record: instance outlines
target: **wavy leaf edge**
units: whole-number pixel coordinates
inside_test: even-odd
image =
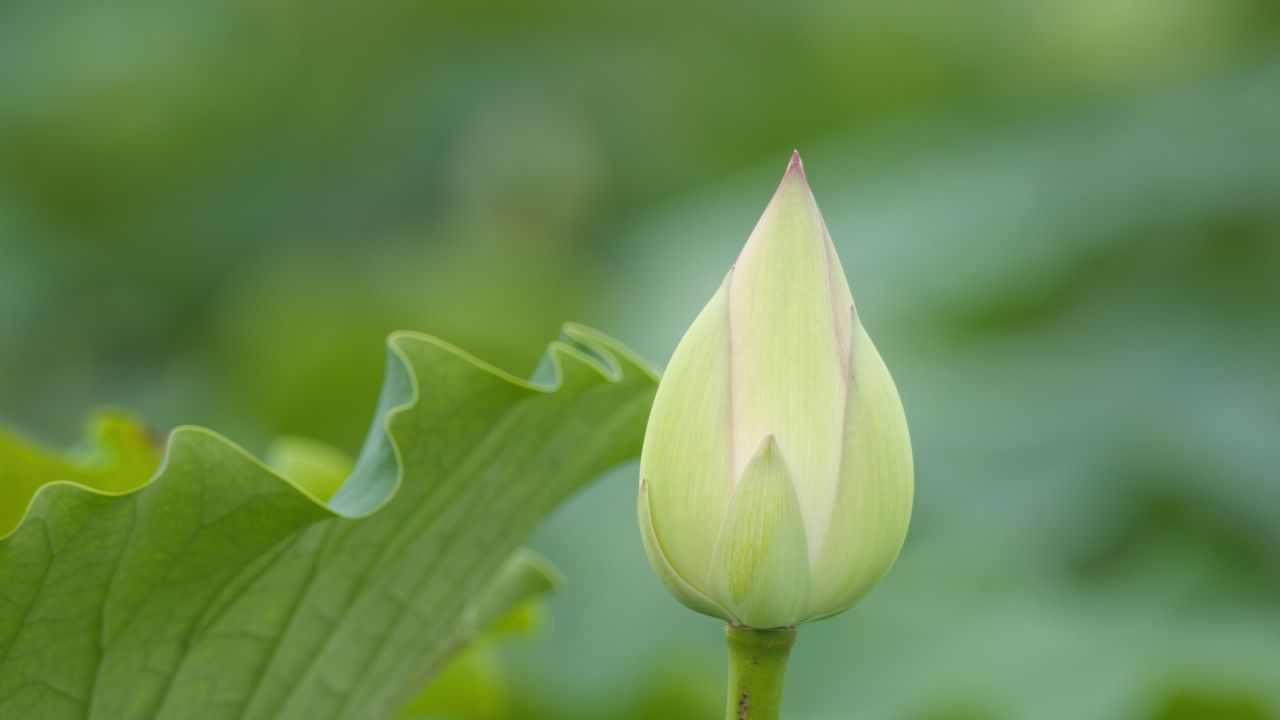
[[[408,401],[377,410],[371,424],[370,434],[379,433],[393,452],[397,468],[395,480],[383,497],[365,511],[349,512],[342,509],[343,490],[360,472],[361,465],[369,454],[376,451],[375,443],[367,441],[356,461],[355,468],[327,501],[322,500],[300,483],[282,474],[235,441],[210,428],[190,424],[175,426],[167,435],[159,464],[149,478],[134,487],[121,491],[104,490],[73,480],[55,480],[42,483],[31,493],[18,520],[8,528],[0,527],[0,545],[20,531],[43,496],[61,487],[104,498],[124,498],[145,490],[164,476],[176,447],[190,437],[205,436],[223,445],[264,472],[265,477],[295,491],[334,517],[358,519],[370,516],[392,501],[401,487],[405,469],[401,448],[390,429],[395,417],[415,407],[421,400],[421,389],[404,344],[414,342],[434,345],[492,376],[522,389],[549,394],[557,392],[563,385],[565,355],[590,367],[608,381],[617,383],[625,374],[624,362],[657,381],[659,372],[622,342],[590,327],[575,323],[564,323],[560,338],[549,343],[537,373],[549,377],[544,381],[521,378],[435,336],[420,332],[400,330],[389,334],[385,346],[410,384]],[[57,450],[28,439],[24,444],[30,449],[46,452],[70,464],[83,465],[88,458],[75,457],[92,439],[93,419],[114,416],[140,423],[139,417],[128,411],[107,407],[94,412],[81,440],[71,448]]]

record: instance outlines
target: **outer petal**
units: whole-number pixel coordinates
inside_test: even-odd
[[[749,464],[737,486],[712,559],[712,597],[722,606],[728,608],[739,623],[759,629],[794,625],[805,617],[810,595],[810,583],[808,549],[798,499],[781,455],[772,436],[766,438]]]
[[[653,529],[648,482],[642,477],[638,503],[638,511],[643,542],[646,553],[656,574],[670,593],[686,606],[698,612],[725,620],[732,620],[731,614],[685,580],[669,563],[664,550]]]
[[[660,383],[650,415],[641,457],[640,476],[647,482],[653,537],[671,569],[690,585],[705,592],[707,587],[707,570],[732,485],[729,413],[729,378],[726,282],[695,320],[678,345]]]
[[[901,548],[908,528],[913,498],[913,468],[908,429],[896,387],[872,341],[854,317],[849,393],[841,479],[825,541],[817,554],[810,620],[841,612],[859,600],[890,570]]]
[[[825,533],[838,477],[847,376],[850,296],[846,281],[797,157],[745,246],[733,273],[729,304],[733,382],[735,468],[742,473],[759,438],[772,434],[785,454],[798,495],[810,547],[817,549]]]

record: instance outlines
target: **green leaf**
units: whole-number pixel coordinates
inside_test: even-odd
[[[159,465],[161,450],[143,427],[127,414],[102,411],[87,422],[83,444],[63,456],[17,438],[0,434],[0,540],[10,535],[20,522],[37,490],[50,483],[60,481],[77,483],[104,493],[128,492],[144,485]]]
[[[553,382],[541,386],[518,380],[432,338],[403,332],[390,337],[387,375],[375,422],[352,474],[327,503],[214,432],[196,427],[177,428],[170,436],[162,465],[150,482],[133,492],[81,482],[74,471],[21,479],[6,470],[0,492],[4,505],[31,497],[25,516],[0,543],[0,706],[25,718],[310,718],[384,717],[410,684],[428,675],[488,611],[476,604],[525,535],[558,503],[589,480],[637,454],[655,383],[654,374],[616,341],[572,325],[546,355]]]
[[[434,684],[395,716],[399,720],[507,720],[510,716],[509,690],[499,649],[487,642],[468,648],[444,668]]]
[[[559,572],[538,554],[522,548],[509,559],[491,586],[473,606],[471,621],[463,626],[472,628],[479,634],[467,639],[465,647],[445,665],[432,682],[397,714],[399,719],[447,718],[451,720],[500,720],[510,715],[506,675],[498,644],[509,636],[530,634],[538,624],[540,613],[534,599],[561,584]]]
[[[266,463],[280,475],[287,477],[322,501],[328,501],[341,487],[354,468],[354,461],[342,450],[313,439],[294,436],[284,436],[273,441],[266,454]]]

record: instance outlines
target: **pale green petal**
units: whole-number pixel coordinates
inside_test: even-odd
[[[699,590],[690,585],[668,562],[666,552],[656,536],[653,529],[650,501],[649,483],[642,477],[638,502],[638,512],[644,548],[655,573],[673,596],[686,606],[698,612],[725,620],[732,620],[730,614]]]
[[[770,628],[794,625],[805,616],[810,594],[809,560],[805,532],[797,496],[789,476],[786,462],[773,437],[769,435],[749,463],[735,490],[712,560],[712,597],[733,614],[738,623],[759,628]]]
[[[785,454],[799,499],[810,546],[817,547],[823,538],[836,491],[846,388],[850,296],[847,284],[818,209],[796,159],[745,246],[730,280],[729,303],[733,380],[735,468],[741,473],[761,436],[774,435]]]
[[[727,279],[680,341],[659,385],[647,426],[639,474],[648,482],[654,533],[671,567],[695,587],[706,588],[706,572],[732,485],[729,413],[729,373],[726,304]]]
[[[913,497],[913,466],[907,425],[895,384],[870,338],[855,317],[853,325],[852,358],[842,478],[831,514],[831,522],[815,568],[811,620],[844,610],[865,595],[886,574],[895,561],[907,532]]]

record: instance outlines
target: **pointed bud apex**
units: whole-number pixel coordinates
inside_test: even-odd
[[[841,612],[869,591],[891,567],[904,539],[912,503],[912,464],[905,420],[894,384],[857,317],[847,282],[796,152],[774,196],[724,282],[679,343],[655,398],[641,460],[641,526],[651,563],[675,597],[696,610],[753,628],[787,626]]]
[[[800,154],[798,150],[794,150],[787,170],[787,174],[796,173],[803,175],[803,162]]]

